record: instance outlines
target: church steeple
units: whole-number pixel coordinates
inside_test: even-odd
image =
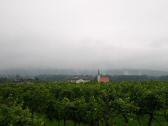
[[[100,75],[100,70],[98,68],[98,75]]]
[[[99,69],[98,68],[98,73],[97,78],[98,84],[100,82],[101,74]]]
[[[110,81],[109,77],[101,73],[99,69],[98,68],[98,72],[97,79],[98,83],[108,83]]]

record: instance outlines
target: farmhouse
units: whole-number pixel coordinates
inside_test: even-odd
[[[90,81],[90,80],[86,78],[88,77],[84,77],[77,76],[73,77],[70,81],[72,83],[80,84],[81,83],[86,83]]]
[[[79,79],[77,80],[76,81],[77,84],[81,83],[85,83],[89,82],[89,80]]]

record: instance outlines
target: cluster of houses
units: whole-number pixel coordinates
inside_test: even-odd
[[[105,84],[109,82],[110,80],[110,79],[107,75],[101,74],[100,70],[98,70],[98,73],[96,77],[96,81],[99,83]],[[86,83],[91,81],[91,80],[84,78],[86,79],[78,77],[74,77],[74,78],[70,80],[70,82],[79,84],[80,83]]]

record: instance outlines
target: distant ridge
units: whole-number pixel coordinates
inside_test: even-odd
[[[97,70],[82,70],[66,69],[7,69],[5,70],[0,70],[0,75],[15,75],[30,76],[34,76],[43,74],[60,75],[60,74],[63,75],[95,75],[97,74]],[[155,70],[139,69],[107,69],[102,71],[109,75],[140,75],[157,76],[163,76],[168,75],[168,73],[167,71]]]

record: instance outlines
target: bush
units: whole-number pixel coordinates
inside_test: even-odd
[[[33,116],[29,110],[30,109],[22,109],[22,106],[20,105],[6,106],[8,105],[0,105],[0,126],[44,126],[44,122],[39,118],[37,116]]]

